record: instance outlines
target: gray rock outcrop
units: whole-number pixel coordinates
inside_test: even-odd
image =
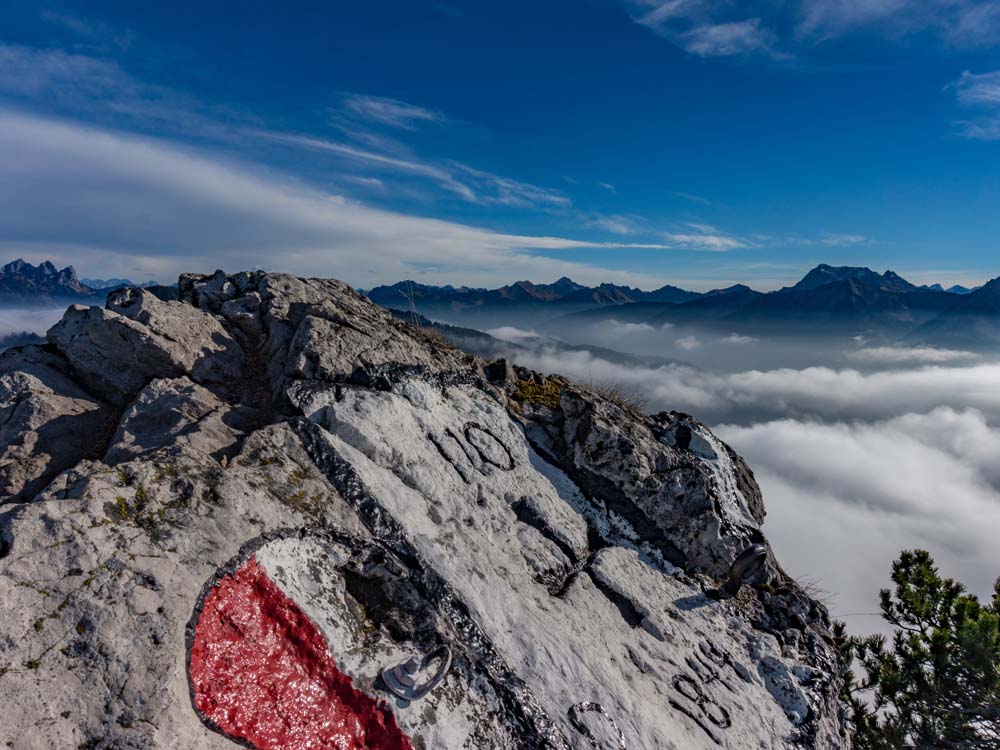
[[[72,306],[42,346],[17,347],[0,355],[0,711],[0,748],[143,748],[330,747],[294,708],[294,689],[329,689],[331,662],[350,684],[328,700],[372,701],[391,730],[350,747],[477,748],[848,748],[839,702],[840,670],[826,611],[781,570],[762,533],[764,502],[749,467],[695,418],[672,412],[650,416],[570,382],[464,354],[432,334],[402,323],[340,282],[262,273],[183,275],[174,301],[133,288],[112,293],[106,308]],[[388,691],[382,669],[445,646],[452,657],[444,681],[424,698],[407,703]],[[760,544],[767,558],[734,597],[719,593],[736,556]],[[259,660],[298,676],[269,692],[248,677]],[[277,628],[258,639],[245,616]],[[253,593],[226,610],[227,591]],[[245,673],[232,668],[235,653],[248,660]],[[314,631],[325,645],[315,654]]]

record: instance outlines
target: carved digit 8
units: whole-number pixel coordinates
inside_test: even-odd
[[[483,474],[488,474],[493,467],[502,471],[512,471],[516,464],[510,450],[491,430],[476,423],[471,422],[464,425],[461,437],[448,427],[445,430],[443,439],[428,433],[427,438],[434,446],[443,459],[450,463],[465,483],[472,484],[463,463]],[[458,448],[462,457],[455,455],[454,449],[449,449],[453,442]]]
[[[705,693],[701,685],[696,679],[685,674],[680,674],[673,677],[673,687],[682,697],[695,705],[696,709],[685,706],[674,700],[669,701],[671,705],[682,712],[698,724],[715,743],[721,745],[721,741],[715,734],[712,728],[706,725],[705,721],[719,729],[728,729],[731,725],[730,712]]]

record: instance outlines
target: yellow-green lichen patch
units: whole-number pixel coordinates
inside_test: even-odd
[[[556,409],[560,404],[561,388],[560,383],[550,379],[541,384],[525,380],[518,381],[513,394],[514,401],[525,402]]]

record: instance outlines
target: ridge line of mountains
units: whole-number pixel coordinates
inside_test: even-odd
[[[565,276],[550,284],[538,284],[525,280],[494,289],[447,285],[439,286],[421,284],[411,280],[404,280],[391,285],[378,286],[368,291],[366,296],[382,305],[397,306],[401,303],[408,304],[411,294],[416,302],[434,303],[445,302],[465,306],[504,302],[616,305],[639,303],[681,304],[700,299],[729,295],[766,296],[773,293],[759,292],[742,283],[706,292],[695,292],[671,285],[648,291],[625,285],[606,283],[591,287],[580,284]],[[967,296],[983,287],[972,288],[956,285],[946,289],[940,284],[916,286],[890,270],[881,275],[867,267],[834,266],[820,264],[794,285],[777,291],[812,290],[831,283],[848,282],[856,285],[874,287],[887,291],[907,293],[925,291]]]
[[[702,293],[667,285],[651,291],[607,283],[589,287],[564,277],[549,285],[522,281],[495,289],[427,285],[406,281],[369,290],[367,296],[382,307],[413,312],[445,322],[480,326],[532,324],[560,328],[611,320],[657,326],[686,325],[744,333],[808,335],[843,334],[890,337],[941,345],[980,348],[1000,343],[1000,277],[974,289],[958,286],[946,289],[939,285],[916,286],[891,270],[880,274],[866,267],[833,266],[822,263],[793,285],[766,294],[741,284]],[[78,302],[101,304],[110,290],[128,286],[159,287],[155,282],[136,284],[125,278],[80,279],[72,266],[60,269],[47,260],[36,266],[19,259],[0,267],[0,308],[54,306]]]
[[[51,261],[46,260],[36,266],[22,259],[17,259],[0,267],[0,307],[30,307],[51,306],[73,302],[85,301],[102,304],[108,292],[114,289],[125,287],[152,288],[160,285],[153,281],[137,283],[125,278],[94,279],[80,278],[72,265],[59,270]]]
[[[865,267],[831,266],[822,263],[793,285],[765,293],[740,284],[699,294],[670,285],[649,292],[610,283],[588,288],[565,277],[552,284],[535,284],[525,281],[494,289],[421,285],[409,280],[368,290],[368,298],[385,307],[414,312],[450,323],[502,325],[532,324],[555,328],[612,320],[623,323],[686,325],[757,334],[821,335],[825,334],[881,336],[948,345],[979,346],[1000,343],[1000,277],[974,289],[958,286],[945,289],[940,284],[916,286],[891,270],[881,274]]]

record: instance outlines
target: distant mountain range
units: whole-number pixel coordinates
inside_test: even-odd
[[[96,290],[108,290],[123,287],[132,287],[147,288],[159,286],[158,282],[154,281],[149,281],[138,283],[125,278],[94,279],[86,278],[80,279],[81,283],[90,288]]]
[[[607,283],[589,287],[564,277],[549,285],[522,281],[495,289],[426,285],[405,281],[369,290],[368,297],[384,307],[408,311],[446,322],[482,328],[503,325],[522,325],[558,332],[610,319],[656,325],[670,324],[754,334],[819,336],[824,334],[876,336],[979,349],[1000,346],[1000,278],[978,288],[917,286],[890,270],[881,274],[864,267],[836,267],[824,264],[812,269],[797,284],[764,294],[742,284],[701,293],[667,285],[651,291]],[[136,284],[123,278],[81,280],[71,266],[60,270],[48,260],[36,266],[19,259],[0,267],[0,308],[58,306],[76,302],[100,305],[110,288]],[[141,285],[171,292],[149,282]]]
[[[77,302],[92,304],[101,304],[110,289],[126,286],[156,287],[156,282],[135,283],[123,278],[101,279],[80,279],[72,265],[59,270],[51,261],[45,261],[36,266],[19,258],[0,267],[0,307],[41,307],[60,306]]]
[[[620,305],[641,302],[680,303],[698,298],[704,295],[668,285],[649,292],[634,288],[607,283],[594,287],[584,286],[564,277],[551,284],[534,284],[529,281],[522,281],[495,289],[445,286],[431,286],[409,281],[374,288],[367,293],[371,300],[385,307],[408,310],[411,299],[420,311],[443,308],[456,312],[467,310],[524,306],[556,305],[563,308]]]
[[[891,270],[881,274],[864,267],[839,267],[823,264],[811,270],[797,284],[764,294],[742,284],[701,294],[669,286],[650,292],[609,284],[589,288],[564,277],[553,284],[522,282],[492,290],[449,286],[439,287],[403,282],[370,290],[369,297],[383,306],[407,310],[411,305],[418,313],[450,322],[478,324],[485,319],[493,325],[534,323],[555,330],[611,319],[660,325],[665,323],[722,329],[735,332],[780,335],[862,334],[919,340],[938,344],[983,347],[1000,344],[1000,278],[976,289],[957,286],[946,290],[939,285],[916,286]]]

